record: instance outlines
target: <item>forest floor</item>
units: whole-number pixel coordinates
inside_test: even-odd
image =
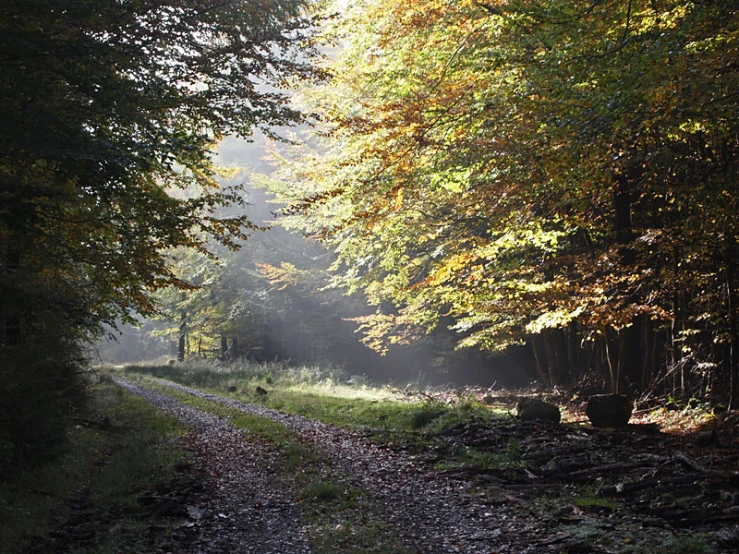
[[[349,429],[239,400],[228,394],[212,394],[164,380],[139,377],[133,380],[115,377],[114,381],[183,423],[189,430],[183,439],[190,453],[183,477],[176,486],[149,493],[139,500],[152,508],[147,552],[209,553],[234,552],[274,554],[378,552],[388,554],[505,553],[528,554],[561,553],[726,553],[739,551],[739,446],[733,433],[736,423],[727,419],[715,432],[664,433],[654,423],[634,424],[620,430],[596,429],[584,423],[553,424],[521,422],[511,417],[471,418],[435,434]],[[106,532],[115,532],[115,525],[107,521]],[[74,552],[72,535],[66,550]]]

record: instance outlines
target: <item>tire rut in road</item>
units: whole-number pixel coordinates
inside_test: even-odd
[[[300,522],[300,514],[289,493],[280,489],[271,477],[270,467],[276,465],[277,450],[271,445],[246,439],[243,433],[216,416],[181,403],[169,397],[119,378],[113,378],[114,382],[155,405],[165,413],[187,425],[192,430],[187,439],[196,456],[196,462],[204,476],[204,491],[202,505],[186,507],[198,517],[183,531],[187,537],[177,545],[177,552],[192,554],[228,553],[251,554],[310,554],[311,550]]]

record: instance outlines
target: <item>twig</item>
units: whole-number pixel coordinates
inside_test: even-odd
[[[704,467],[694,460],[679,452],[675,454],[674,459],[681,462],[689,467],[694,470],[702,473],[706,473],[708,471]]]

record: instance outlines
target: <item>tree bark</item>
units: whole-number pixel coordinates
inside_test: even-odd
[[[537,372],[544,386],[548,388],[552,386],[549,375],[546,353],[543,344],[543,339],[541,335],[533,335],[530,340],[531,346],[534,356]]]
[[[542,333],[548,368],[549,379],[551,387],[568,385],[570,381],[570,373],[566,355],[567,347],[564,332],[560,329],[547,329]]]
[[[619,359],[621,339],[618,333],[613,341],[607,331],[604,338],[605,356],[609,372],[609,381],[611,394],[623,394],[625,389],[624,382],[624,377],[621,364]]]
[[[225,335],[221,335],[220,339],[221,347],[221,359],[225,359],[227,357],[228,353],[228,341],[226,336]]]
[[[634,237],[631,214],[632,199],[631,188],[631,178],[628,171],[615,176],[614,207],[615,214],[614,223],[615,238],[619,249],[621,267],[621,271],[630,271],[636,257],[633,249],[629,246]],[[633,369],[633,329],[629,327],[624,327],[617,332],[615,350],[608,345],[609,366],[611,375],[611,386],[615,394],[622,394],[626,388],[626,381],[634,380]],[[632,326],[636,323],[632,320]]]
[[[577,321],[573,320],[567,328],[567,356],[570,374],[571,379],[579,379],[582,373],[582,368],[580,362],[579,331]]]
[[[187,318],[187,314],[186,310],[183,305],[181,311],[180,332],[179,336],[178,351],[178,359],[180,362],[184,361],[186,353],[186,346],[187,326],[186,322]],[[186,293],[182,292],[181,295],[181,301],[183,304],[186,299]]]
[[[730,391],[730,399],[729,410],[739,410],[739,325],[737,321],[737,299],[735,278],[736,270],[736,265],[735,260],[736,250],[733,232],[730,228],[726,233],[727,247],[727,259],[726,263],[727,273],[727,294],[729,318],[729,326],[730,344],[729,349]]]

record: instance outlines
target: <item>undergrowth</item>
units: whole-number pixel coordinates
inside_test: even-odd
[[[74,550],[78,554],[142,551],[145,546],[144,531],[148,525],[142,518],[142,509],[136,500],[145,492],[172,479],[174,465],[186,455],[178,443],[184,428],[173,420],[158,413],[149,403],[104,380],[89,388],[89,401],[84,412],[80,413],[75,426],[69,432],[69,449],[67,454],[44,468],[22,472],[0,485],[0,552],[11,554]],[[106,528],[82,544],[66,544],[63,531],[65,521],[72,517],[85,519],[92,527]],[[62,544],[42,538],[55,530]],[[112,517],[118,522],[115,532],[108,532]]]

